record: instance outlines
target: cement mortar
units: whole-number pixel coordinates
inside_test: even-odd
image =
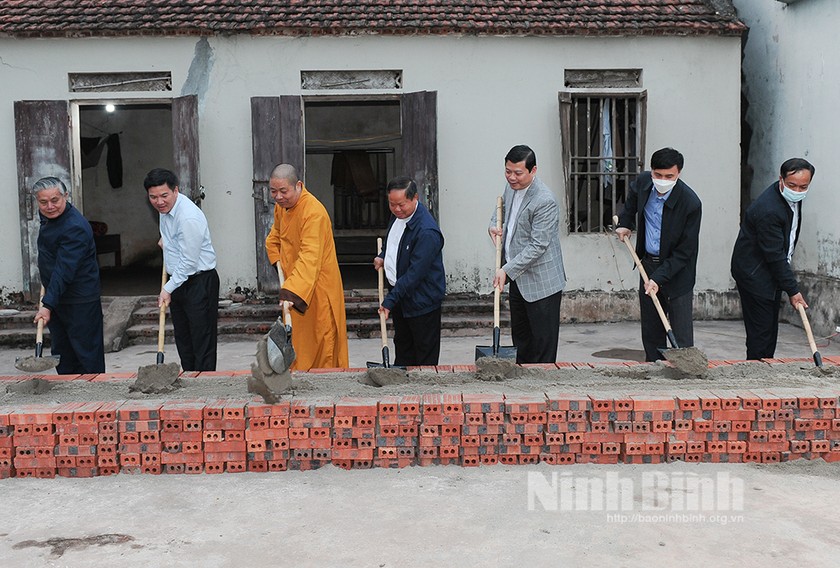
[[[664,357],[678,369],[688,375],[700,376],[706,373],[708,369],[708,358],[703,352],[694,347],[678,348],[664,350]]]
[[[143,366],[138,369],[138,376],[136,380],[129,388],[132,392],[137,391],[148,394],[159,394],[168,393],[180,387],[179,379],[180,367],[178,363],[170,363],[166,364],[160,364]]]
[[[377,387],[390,386],[404,384],[409,381],[408,375],[405,369],[398,367],[371,367],[367,369],[366,376],[358,378],[362,384]]]
[[[334,400],[342,396],[372,398],[430,393],[524,394],[563,393],[619,397],[629,395],[687,396],[698,391],[737,391],[771,389],[774,394],[781,395],[787,389],[814,391],[823,388],[831,388],[835,393],[840,386],[840,367],[816,368],[806,363],[769,364],[756,362],[728,365],[712,368],[702,377],[688,377],[663,363],[607,366],[580,369],[570,368],[551,370],[521,367],[517,376],[498,381],[480,381],[473,372],[457,372],[409,371],[406,384],[375,387],[360,383],[368,376],[365,370],[330,373],[293,373],[292,390],[283,398],[291,397],[314,400]],[[113,379],[102,381],[56,381],[52,389],[43,394],[17,393],[8,387],[0,397],[1,405],[62,403],[72,401],[203,399],[229,398],[247,400],[259,400],[247,391],[247,375],[226,377],[180,378],[182,387],[164,396],[129,391],[132,379]]]

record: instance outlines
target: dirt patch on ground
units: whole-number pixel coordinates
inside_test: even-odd
[[[433,393],[549,393],[593,394],[614,396],[653,394],[677,396],[694,391],[749,390],[770,389],[774,394],[783,395],[786,389],[805,390],[830,388],[835,391],[840,387],[840,366],[818,369],[806,363],[769,364],[757,362],[721,366],[709,369],[703,377],[688,377],[668,365],[661,363],[607,366],[592,368],[565,368],[553,370],[518,367],[515,376],[489,381],[480,379],[473,372],[457,372],[409,371],[407,383],[375,387],[363,384],[367,377],[366,371],[317,374],[311,373],[293,373],[292,390],[284,398],[292,397],[319,400],[332,400],[343,396],[377,398],[382,396]],[[181,378],[182,387],[165,395],[152,395],[129,391],[132,379],[101,381],[55,381],[49,391],[38,394],[31,392],[14,392],[14,384],[2,389],[0,404],[7,405],[80,401],[161,399],[213,399],[218,398],[255,399],[247,389],[247,375],[225,377]]]

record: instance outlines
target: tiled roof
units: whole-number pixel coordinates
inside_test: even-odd
[[[582,35],[740,35],[746,28],[737,18],[730,0],[479,0],[467,1],[445,0],[98,0],[3,0],[0,4],[0,35],[23,37],[76,37],[150,35],[191,35],[240,34],[308,36],[378,34],[397,35],[438,35],[449,34],[527,36]]]

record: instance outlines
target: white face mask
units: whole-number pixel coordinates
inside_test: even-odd
[[[662,194],[666,193],[672,189],[676,183],[677,179],[669,180],[653,178],[652,179],[655,188],[658,193]]]
[[[781,185],[781,192],[784,198],[790,203],[796,203],[802,201],[806,196],[809,190],[799,191],[795,191],[789,188],[782,182]]]

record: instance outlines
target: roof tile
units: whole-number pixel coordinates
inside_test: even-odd
[[[468,1],[446,0],[114,0],[107,2],[91,0],[4,0],[0,5],[0,35],[23,37],[48,37],[154,35],[199,35],[234,34],[312,36],[335,35],[436,35],[449,34],[517,36],[598,35],[741,35],[747,28],[738,20],[730,0],[478,0]]]

